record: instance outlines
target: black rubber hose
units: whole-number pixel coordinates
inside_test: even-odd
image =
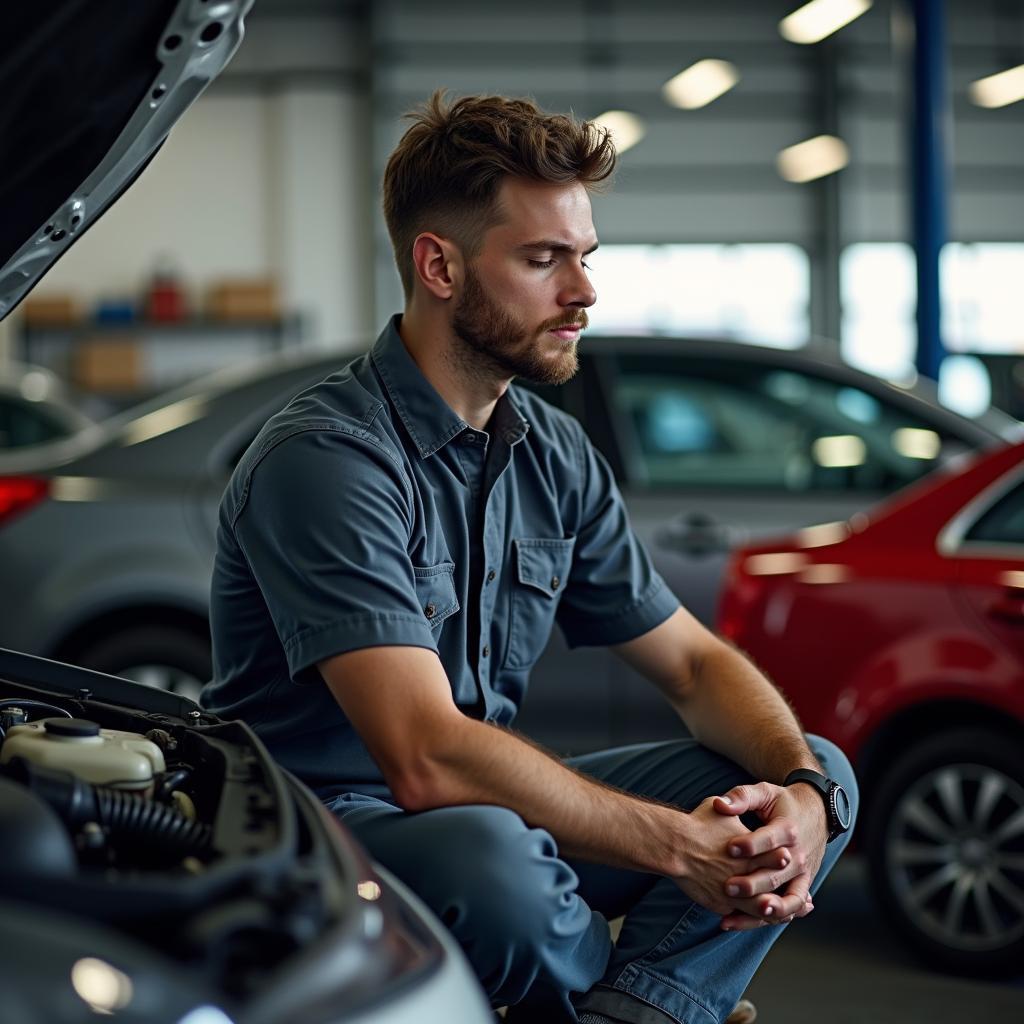
[[[157,787],[156,798],[165,803],[170,800],[174,791],[185,781],[189,778],[192,773],[191,768],[181,768],[164,776]]]
[[[162,860],[173,860],[190,855],[201,856],[209,851],[213,832],[208,825],[189,819],[177,809],[129,792],[89,784],[68,772],[37,765],[22,757],[16,757],[0,768],[0,773],[21,783],[50,805],[73,832],[92,820],[104,826],[112,846],[129,843],[142,847]]]
[[[206,824],[191,820],[174,808],[126,792],[96,786],[94,789],[99,822],[107,829],[111,840],[116,845],[122,839],[157,848],[169,858],[203,854],[209,850],[212,830]]]

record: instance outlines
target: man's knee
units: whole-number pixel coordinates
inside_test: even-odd
[[[572,869],[559,858],[553,838],[543,830],[529,828],[517,814],[501,807],[474,806],[448,809],[440,813],[451,857],[438,862],[420,892],[467,952],[474,969],[491,998],[510,1003],[521,1000],[539,975],[549,972],[552,948],[572,947],[588,930],[591,914],[575,892],[578,880]]]
[[[459,881],[466,903],[493,933],[514,944],[543,941],[551,927],[551,922],[567,899],[574,898],[577,879],[573,871],[560,859],[554,839],[545,830],[529,828],[517,814],[504,808],[487,806],[470,808],[457,827],[453,840],[467,854],[461,860],[463,871]]]
[[[435,813],[444,838],[443,855],[433,860],[419,889],[452,931],[465,937],[482,933],[513,946],[529,946],[546,940],[560,911],[575,898],[577,879],[571,868],[559,859],[554,841],[545,830],[529,828],[518,814],[503,807],[481,805],[449,808]]]

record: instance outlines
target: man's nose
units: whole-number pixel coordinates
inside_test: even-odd
[[[596,303],[596,292],[587,271],[583,266],[579,265],[573,269],[571,278],[567,280],[559,297],[559,304],[566,307],[588,308]]]

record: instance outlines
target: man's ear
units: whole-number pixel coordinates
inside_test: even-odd
[[[415,239],[412,253],[414,270],[419,283],[434,297],[446,301],[451,298],[462,279],[462,259],[460,250],[455,243],[431,232],[423,232]]]

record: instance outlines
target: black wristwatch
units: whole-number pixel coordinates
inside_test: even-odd
[[[788,774],[784,782],[784,787],[797,783],[808,783],[820,793],[825,806],[828,829],[828,842],[847,832],[851,826],[852,812],[848,795],[840,784],[820,773],[809,769],[797,769]]]

